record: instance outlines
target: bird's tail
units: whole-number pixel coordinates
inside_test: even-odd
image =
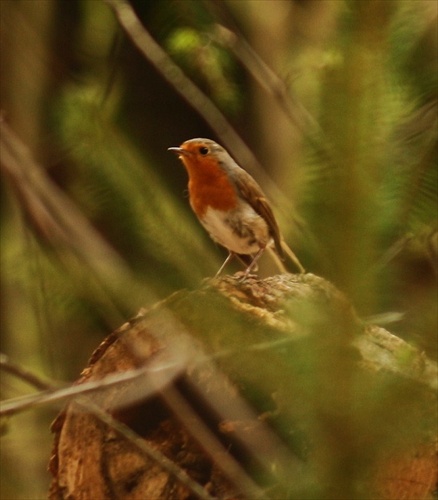
[[[284,252],[295,265],[298,269],[300,273],[306,273],[304,268],[295,254],[285,241],[281,239],[282,248]],[[288,272],[288,271],[284,264],[282,260],[277,253],[272,247],[268,247],[269,252],[278,267],[281,272]]]

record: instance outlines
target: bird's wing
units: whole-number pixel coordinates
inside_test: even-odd
[[[241,169],[242,174],[233,178],[235,184],[241,195],[258,214],[265,220],[268,225],[270,233],[274,241],[275,247],[278,254],[283,260],[284,254],[281,242],[281,237],[278,225],[272,210],[261,188],[257,183],[245,170]]]

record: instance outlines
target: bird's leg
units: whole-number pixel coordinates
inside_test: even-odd
[[[243,266],[245,270],[252,262],[253,258],[251,255],[241,254],[235,254],[235,256],[240,262]],[[253,272],[256,272],[258,268],[258,264],[251,268]]]
[[[266,247],[261,247],[255,255],[252,261],[248,267],[247,267],[241,280],[242,281],[244,281],[256,265],[258,260],[261,256],[265,250]]]
[[[216,277],[218,277],[221,273],[230,260],[235,256],[234,252],[232,252],[230,251],[227,257],[224,262],[221,266],[219,270],[217,272],[215,276]]]

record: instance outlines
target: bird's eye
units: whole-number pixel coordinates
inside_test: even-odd
[[[199,153],[204,156],[208,154],[209,152],[209,151],[208,147],[204,146],[201,146],[199,149]]]

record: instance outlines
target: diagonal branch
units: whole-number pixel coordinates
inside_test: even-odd
[[[75,204],[49,177],[43,168],[33,158],[31,152],[5,121],[0,120],[0,138],[1,156],[0,167],[8,178],[34,228],[57,251],[65,248],[85,265],[100,284],[106,300],[113,306],[112,311],[117,311],[121,300],[124,307],[131,308],[131,303],[118,292],[118,285],[130,283],[131,288],[140,291],[146,297],[149,292],[140,284],[123,259],[104,239]],[[61,262],[66,257],[62,250],[59,254]],[[115,320],[120,323],[121,317],[116,314]],[[113,297],[118,297],[115,304]]]
[[[170,57],[152,37],[142,24],[130,4],[125,0],[104,0],[114,11],[121,26],[131,40],[137,48],[162,76],[203,118],[230,151],[232,151],[239,163],[249,170],[255,171],[259,180],[274,197],[288,203],[287,199],[266,173],[250,149],[244,142],[226,118],[214,104],[173,61]]]

